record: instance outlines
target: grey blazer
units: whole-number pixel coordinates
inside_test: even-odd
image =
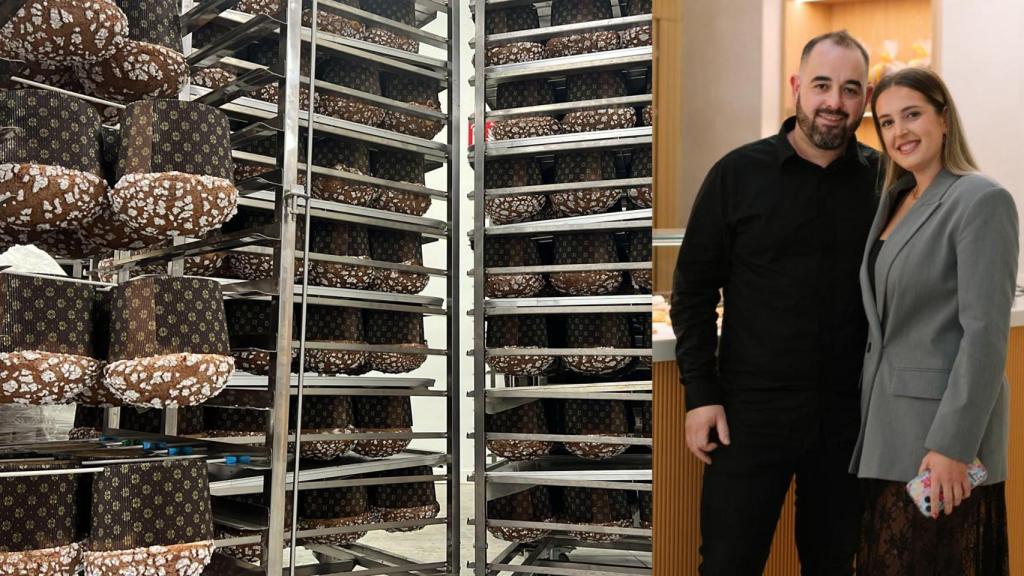
[[[943,169],[885,241],[876,261],[874,286],[870,286],[867,265],[870,249],[883,230],[897,192],[914,184],[909,176],[884,194],[869,235],[859,279],[869,324],[869,334],[861,385],[861,427],[850,470],[861,477],[907,482],[916,476],[921,460],[931,450],[967,463],[978,457],[989,470],[989,483],[1005,481],[1007,464],[1009,388],[1004,373],[1011,307],[1014,299],[1018,254],[1018,215],[1011,195],[997,183],[979,174],[957,176]]]

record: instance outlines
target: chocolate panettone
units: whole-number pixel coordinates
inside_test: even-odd
[[[318,62],[317,74],[320,80],[378,96],[382,95],[379,70],[376,66],[360,60],[335,57],[330,57]],[[370,126],[378,126],[385,117],[385,110],[364,100],[346,96],[341,96],[324,91],[318,96],[315,104],[317,113],[336,118]]]
[[[633,493],[624,490],[566,487],[563,491],[563,514],[566,523],[628,528],[632,527],[634,510]],[[569,535],[585,542],[602,543],[614,542],[623,539],[623,535],[570,530]]]
[[[645,146],[633,150],[630,168],[630,178],[650,178],[653,174],[653,164],[652,151],[650,147]],[[646,186],[631,188],[627,190],[627,196],[633,205],[639,208],[649,208],[653,206],[652,186]]]
[[[619,259],[613,234],[605,232],[586,232],[577,234],[555,235],[553,244],[554,265],[596,264],[600,263],[611,264],[617,263]],[[621,271],[613,270],[592,270],[594,271],[554,272],[550,274],[551,285],[564,294],[575,296],[606,295],[617,292],[622,283],[623,275]]]
[[[364,325],[368,343],[378,345],[398,346],[409,349],[408,353],[372,352],[367,362],[370,369],[390,374],[397,374],[410,372],[418,368],[425,362],[427,346],[424,335],[424,319],[422,314],[405,312],[393,312],[381,310],[367,309],[364,313]]]
[[[485,34],[488,36],[530,29],[540,28],[538,13],[536,7],[531,4],[500,9],[489,9],[486,14],[485,27]],[[544,45],[537,42],[515,42],[487,48],[484,62],[489,66],[518,63],[539,60],[544,58],[546,53]]]
[[[632,231],[628,233],[629,242],[628,249],[628,260],[632,262],[652,262],[652,238],[650,229]],[[651,292],[652,288],[652,269],[644,270],[633,270],[629,273],[633,287],[640,292],[647,293]]]
[[[440,513],[440,505],[437,499],[434,481],[419,481],[399,484],[384,484],[370,487],[370,497],[371,507],[381,522],[394,522],[435,518]],[[381,474],[390,477],[405,476],[428,476],[433,474],[432,468],[425,466],[391,470]],[[421,529],[414,527],[412,528],[389,528],[388,532],[406,532]]]
[[[232,167],[228,118],[221,111],[199,103],[175,100],[152,100],[129,104],[123,114],[122,137],[118,167],[118,182],[110,192],[111,207],[127,229],[141,236],[160,242],[181,235],[196,237],[217,229],[235,214],[238,192],[232,182]]]
[[[486,429],[490,432],[499,433],[550,434],[544,407],[542,402],[536,401],[504,411],[487,415]],[[550,453],[553,443],[548,441],[528,440],[487,440],[487,447],[494,454],[505,459],[517,461],[537,459]]]
[[[422,266],[423,262],[422,236],[418,233],[372,227],[369,231],[370,254],[373,260],[413,266]],[[429,281],[429,275],[422,273],[403,271],[385,268],[377,268],[374,277],[374,288],[379,291],[408,294],[418,294],[425,289]]]
[[[272,367],[272,348],[278,324],[277,308],[269,301],[241,299],[231,299],[224,302],[225,314],[231,349],[231,355],[235,358],[235,369],[257,375],[268,375]],[[293,361],[298,355],[294,349],[292,353]]]
[[[0,403],[39,404],[63,404],[74,402],[77,395],[96,382],[102,363],[94,358],[93,335],[93,312],[94,288],[89,284],[52,278],[0,274]]]
[[[27,0],[10,21],[0,28],[0,51],[24,60],[56,66],[93,63],[106,59],[125,43],[128,32],[128,23],[125,15],[112,0]]]
[[[371,251],[367,228],[363,225],[327,220],[317,220],[311,224],[310,251],[319,254],[369,259]],[[373,285],[377,271],[371,267],[316,260],[311,260],[309,272],[311,283],[318,286],[353,289],[367,289]]]
[[[122,576],[126,574],[164,574],[181,576],[199,574],[210,561],[214,550],[212,517],[206,465],[204,460],[186,459],[149,463],[110,465],[94,477],[91,508],[91,529],[84,556],[85,574],[92,576]]]
[[[105,384],[127,404],[159,407],[197,405],[218,394],[226,384],[234,369],[234,362],[231,356],[221,288],[215,280],[185,277],[142,277],[122,284],[113,289],[110,362],[105,370]]]
[[[44,576],[73,576],[77,573],[82,553],[78,535],[79,512],[75,504],[79,494],[79,475],[47,475],[0,478],[0,574]],[[58,461],[48,462],[0,463],[0,472],[46,471],[75,468],[71,463]]]
[[[547,56],[551,58],[619,49],[619,33],[612,31],[596,31],[551,38],[546,42]],[[613,17],[610,3],[605,0],[553,0],[551,7],[551,25],[556,26],[608,19]]]
[[[628,323],[624,315],[618,314],[581,314],[566,317],[568,348],[629,348],[633,347]],[[572,370],[581,374],[598,375],[611,374],[624,368],[632,362],[632,356],[601,355],[577,356],[566,356],[563,361]]]
[[[411,108],[421,108],[441,112],[439,94],[441,87],[437,80],[409,75],[388,74],[383,76],[382,88],[383,96],[406,103]],[[400,133],[432,140],[446,125],[442,120],[433,120],[402,112],[387,110],[381,124],[382,128]]]
[[[552,508],[550,489],[546,486],[535,486],[526,490],[489,501],[488,505],[488,519],[528,522],[555,522],[556,518]],[[488,532],[500,539],[511,542],[522,543],[537,541],[547,536],[551,531],[537,528],[513,528],[488,526]]]
[[[568,399],[561,402],[560,406],[565,433],[571,435],[616,436],[626,437],[631,436],[625,401],[605,400]],[[593,460],[600,460],[614,457],[624,452],[629,448],[628,444],[585,442],[564,442],[564,447],[571,453],[580,457]]]
[[[22,232],[37,235],[44,231],[62,231],[70,243],[81,243],[74,235],[81,221],[91,219],[99,213],[106,191],[100,164],[99,114],[86,103],[74,97],[43,90],[0,91],[0,123],[3,127],[3,137],[0,141],[0,231],[18,237]]]
[[[488,318],[487,322],[486,345],[488,349],[499,350],[506,348],[548,348],[548,338],[546,317],[534,315],[499,315]],[[486,363],[495,371],[502,374],[514,376],[539,376],[550,370],[554,365],[556,360],[553,356],[541,355],[525,355],[521,356],[489,356]]]
[[[485,268],[537,266],[542,264],[541,257],[536,244],[531,238],[524,236],[496,236],[486,239],[484,256]],[[539,294],[546,284],[543,275],[538,273],[504,273],[498,274],[488,273],[486,277],[485,294],[488,298],[526,298]]]
[[[423,154],[394,150],[380,150],[372,156],[372,175],[382,179],[424,186],[425,182],[426,165]],[[424,195],[383,186],[372,207],[389,211],[420,216],[425,215],[431,204],[431,196]]]
[[[555,175],[555,183],[585,182],[616,179],[614,153],[606,151],[591,151],[589,152],[572,152],[556,156]],[[584,188],[580,189],[551,193],[550,198],[552,206],[563,216],[579,216],[604,212],[615,206],[623,192],[617,188]]]
[[[310,530],[365,525],[376,523],[376,516],[370,508],[368,489],[364,485],[324,489],[317,489],[300,491],[299,508],[299,530]],[[360,531],[313,537],[303,540],[308,543],[341,546],[352,544],[366,535],[367,531]]]
[[[309,305],[307,311],[307,341],[343,344],[366,344],[360,309],[334,306],[323,306]],[[329,375],[345,374],[354,375],[365,373],[368,353],[361,351],[317,349],[306,349],[306,369],[313,372]]]
[[[182,51],[180,17],[181,2],[177,0],[114,0],[128,18],[128,39],[108,58],[90,65],[78,67],[79,80],[89,95],[124,103],[153,98],[175,98],[187,83],[189,70]]]
[[[352,401],[355,424],[359,433],[412,433],[413,420],[410,396],[353,396]],[[382,438],[380,439],[357,440],[352,450],[357,454],[371,458],[382,458],[398,454],[410,444],[412,439]]]
[[[360,0],[362,9],[400,23],[415,27],[417,24],[415,4],[414,0]],[[369,25],[365,31],[362,39],[369,42],[413,53],[418,52],[419,46],[418,41],[390,28],[377,25]]]
[[[551,86],[546,79],[531,79],[501,84],[496,87],[496,109],[519,108],[551,104],[555,102]],[[562,132],[559,122],[552,115],[537,115],[503,120],[495,120],[492,130],[492,137],[496,140],[502,140],[539,137],[555,135]]]
[[[565,132],[586,132],[632,128],[636,123],[636,113],[633,107],[624,106],[569,112],[562,118],[561,125]],[[622,73],[603,71],[570,75],[566,79],[567,96],[570,101],[584,101],[628,96]]]
[[[621,36],[621,48],[631,48],[652,45],[652,28],[650,24],[627,29],[622,31]],[[634,16],[644,14],[652,14],[653,0],[630,0],[627,5],[627,16]]]
[[[324,138],[314,143],[313,158],[315,166],[366,176],[370,176],[370,158],[367,146],[360,142],[334,138]],[[312,181],[312,194],[314,198],[360,206],[372,206],[380,191],[375,185],[362,183],[332,176],[314,174]]]
[[[485,188],[489,190],[494,189],[541,185],[543,181],[539,162],[535,157],[488,160],[485,172]],[[547,202],[546,196],[542,194],[517,194],[487,198],[485,202],[485,211],[493,223],[499,225],[520,222],[528,219],[539,213]]]
[[[339,435],[351,433],[355,431],[351,397],[345,396],[329,396],[305,395],[303,398],[302,435],[324,434]],[[329,461],[340,457],[353,448],[354,442],[350,440],[339,439],[321,440],[302,440],[300,446],[301,457],[314,460]],[[292,396],[289,411],[290,429],[294,431],[294,424],[297,420],[297,396]]]
[[[270,255],[251,252],[232,251],[226,258],[227,267],[232,277],[250,280],[262,280],[274,278],[274,258]],[[253,208],[243,208],[225,224],[222,230],[226,233],[242,231],[269,225],[274,222],[274,215],[272,211]],[[303,267],[301,253],[304,246],[304,221],[300,219],[296,231],[296,250],[299,255],[294,261],[294,274],[297,281],[301,281]]]

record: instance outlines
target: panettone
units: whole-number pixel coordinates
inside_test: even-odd
[[[355,38],[361,38],[365,30],[363,24],[334,12],[322,9],[318,10],[317,19],[318,32],[325,32],[340,36]],[[251,14],[262,14],[278,18],[283,8],[281,0],[240,0],[234,9]],[[312,2],[308,0],[303,0],[302,25],[309,28],[312,24]],[[359,8],[358,0],[334,0],[339,3]]]
[[[206,437],[211,438],[233,437],[237,438],[248,437],[260,437],[256,442],[262,442],[262,438],[266,433],[270,411],[250,408],[233,408],[213,406],[202,406],[204,417],[204,433]]]
[[[423,262],[422,236],[418,233],[372,227],[369,231],[369,247],[372,260],[416,266],[422,266]],[[422,273],[410,272],[384,268],[380,268],[375,271],[374,286],[377,291],[408,294],[418,294],[425,289],[429,281],[429,275]]]
[[[344,435],[355,431],[351,397],[345,396],[332,396],[304,395],[302,415],[302,436],[319,434]],[[326,440],[301,440],[300,451],[301,457],[313,460],[328,461],[333,460],[343,455],[353,448],[354,441],[339,438]],[[290,430],[295,430],[294,424],[297,420],[297,396],[292,396],[289,411]]]
[[[549,430],[545,410],[542,402],[536,401],[486,416],[486,428],[488,432],[499,433],[540,434],[549,434]],[[549,454],[553,446],[553,442],[536,440],[487,440],[487,447],[495,455],[510,460],[519,461],[536,459]]]
[[[119,285],[113,290],[112,303],[110,362],[105,369],[105,384],[127,404],[158,407],[187,406],[198,404],[218,394],[226,384],[234,369],[234,362],[231,356],[221,288],[215,280],[185,277],[142,277]]]
[[[486,345],[488,349],[499,350],[506,348],[545,348],[549,346],[546,320],[544,316],[532,315],[496,315],[487,319]],[[502,374],[514,376],[538,376],[547,372],[554,366],[556,358],[546,355],[519,355],[515,356],[492,356],[487,358],[487,364],[495,371]]]
[[[579,314],[566,317],[566,325],[567,343],[569,348],[632,348],[633,344],[627,319],[622,314]],[[574,372],[590,375],[604,375],[611,374],[623,369],[631,363],[633,357],[610,355],[579,355],[564,357],[564,363]]]
[[[79,567],[82,553],[78,528],[80,517],[76,502],[79,496],[79,475],[49,475],[0,478],[0,574],[44,576],[76,576]],[[72,463],[57,461],[52,462],[0,463],[0,472],[47,471],[73,468]]]
[[[357,433],[412,433],[413,420],[410,396],[353,396],[352,401],[354,419]],[[357,440],[352,450],[357,454],[371,458],[382,458],[398,454],[410,444],[411,439],[387,438]]]
[[[423,154],[394,150],[381,150],[372,156],[372,175],[382,179],[424,186],[425,182],[426,165]],[[431,204],[430,196],[383,186],[372,207],[384,210],[418,216],[425,215]]]
[[[614,153],[606,151],[583,151],[556,155],[555,174],[555,183],[585,182],[616,179],[616,173]],[[552,206],[564,216],[579,216],[605,212],[617,203],[622,193],[619,188],[583,188],[552,193],[550,197]]]
[[[531,157],[488,160],[485,172],[485,189],[508,188],[541,185],[543,181],[538,160]],[[485,212],[493,224],[499,225],[520,222],[528,219],[539,213],[547,202],[546,196],[542,194],[517,194],[487,198],[485,204]]]
[[[541,485],[532,487],[526,490],[488,501],[488,511],[487,515],[489,519],[528,522],[555,522],[556,518],[552,506],[550,489],[546,486]],[[488,526],[488,532],[498,538],[506,541],[520,543],[534,542],[547,536],[551,531],[538,528],[513,528]]]
[[[637,493],[639,497],[640,527],[642,528],[651,529],[653,526],[653,495],[652,491],[642,491]]]
[[[555,102],[551,86],[546,79],[531,79],[499,84],[496,88],[496,109],[519,108],[551,104]],[[496,140],[502,140],[551,136],[562,132],[560,124],[552,115],[536,115],[495,121],[492,130],[492,137]]]
[[[317,72],[318,78],[323,81],[378,96],[382,95],[379,70],[375,65],[355,59],[331,57],[318,61]],[[318,95],[315,105],[317,113],[336,118],[370,126],[378,126],[384,118],[385,110],[364,100],[323,92]]]
[[[633,150],[630,168],[630,178],[648,178],[653,176],[653,164],[652,151],[650,147],[645,146]],[[639,208],[651,208],[653,205],[652,187],[649,185],[631,188],[627,190],[627,196],[633,205]]]
[[[314,143],[313,152],[313,161],[315,166],[366,176],[370,176],[370,162],[368,147],[361,142],[332,138],[324,138]],[[361,183],[337,177],[318,174],[314,174],[312,181],[312,194],[315,198],[358,206],[372,206],[379,193],[375,185]]]
[[[385,97],[407,103],[410,108],[421,108],[441,112],[439,94],[441,87],[437,80],[409,75],[388,74],[383,77],[382,92]],[[433,139],[446,126],[443,120],[433,120],[398,111],[387,110],[381,123],[381,128],[425,139]]]
[[[652,262],[652,237],[650,229],[633,231],[628,233],[629,242],[628,249],[628,260],[632,262]],[[644,270],[633,270],[629,273],[633,287],[637,290],[644,293],[649,293],[652,289],[652,269],[646,269]]]
[[[486,239],[484,256],[485,268],[506,267],[537,266],[542,264],[541,257],[536,244],[531,238],[524,236],[497,236]],[[527,298],[538,294],[545,286],[544,276],[538,273],[486,274],[485,295],[489,298]]]
[[[380,522],[394,522],[435,518],[440,513],[440,505],[437,499],[435,484],[433,480],[393,484],[378,485],[370,487],[370,497],[371,507],[376,514]],[[428,476],[433,474],[432,468],[425,466],[403,468],[380,473],[384,476]],[[419,528],[393,528],[387,530],[393,532],[406,532],[420,529]]]
[[[402,24],[417,27],[415,0],[360,0],[362,9]],[[362,39],[369,42],[396,49],[414,53],[418,52],[419,44],[417,40],[383,26],[371,25],[366,28]]]
[[[308,342],[324,342],[340,344],[366,344],[360,309],[334,306],[309,305],[307,309],[306,336]],[[365,372],[368,353],[363,351],[314,349],[306,349],[306,370],[322,374],[333,375],[341,374],[357,375]]]
[[[600,264],[613,264],[619,261],[613,233],[603,232],[582,232],[584,233],[556,235],[553,242],[554,265]],[[590,271],[554,272],[550,274],[551,285],[564,294],[575,296],[605,295],[617,292],[622,284],[623,275],[621,271],[613,270],[594,270]]]
[[[536,7],[531,4],[523,6],[518,6],[500,9],[488,9],[485,20],[485,32],[486,36],[540,28],[539,19]],[[546,53],[544,45],[537,42],[523,41],[486,48],[485,62],[487,66],[519,63],[543,59]]]
[[[571,101],[584,101],[628,96],[622,72],[600,71],[569,75],[566,79],[567,98]],[[569,112],[562,118],[561,125],[565,132],[586,132],[632,128],[636,123],[636,113],[633,107],[623,106]]]
[[[76,397],[95,382],[101,369],[101,362],[94,358],[93,323],[94,288],[88,284],[53,278],[0,274],[0,403],[39,404],[65,404],[74,402]]]
[[[370,508],[368,488],[364,486],[351,486],[334,488],[305,490],[300,492],[298,516],[300,530],[324,529],[375,524],[377,515]],[[308,543],[341,546],[352,544],[367,534],[366,530],[357,532],[348,532],[330,535],[313,537],[303,540]]]
[[[617,400],[608,400],[568,399],[560,403],[562,423],[566,434],[586,436],[631,436],[626,402]],[[563,442],[564,447],[571,453],[585,459],[596,460],[611,458],[624,452],[629,448],[628,444],[593,442],[581,441],[579,442]]]
[[[563,514],[565,523],[593,525],[615,528],[629,528],[633,526],[634,505],[632,493],[625,490],[567,487],[563,489]],[[581,531],[569,531],[570,536],[586,542],[599,543],[608,543],[620,540],[625,536],[616,534]]]
[[[552,58],[619,49],[620,44],[619,33],[612,31],[595,31],[568,35],[549,39],[546,45],[548,57]],[[608,19],[613,17],[611,5],[607,0],[552,0],[551,11],[551,25],[556,26]]]
[[[653,113],[654,115],[653,105],[648,105],[643,108],[641,117],[642,125],[647,126],[653,126]],[[652,88],[653,78],[653,72],[649,71],[647,76],[646,93],[653,94]]]
[[[231,299],[224,302],[225,314],[232,356],[234,357],[236,369],[255,375],[268,375],[272,368],[272,355],[269,349],[273,347],[274,338],[277,332],[278,320],[277,309],[270,301],[242,299]],[[298,355],[294,349],[292,353],[293,361]],[[293,321],[293,331],[297,336],[298,332]]]
[[[398,346],[408,349],[409,352],[396,353],[392,352],[371,352],[367,363],[370,369],[389,374],[398,374],[410,372],[417,369],[425,362],[427,346],[424,335],[424,319],[422,314],[406,312],[394,312],[382,310],[368,309],[364,311],[364,325],[368,343],[378,345]]]
[[[371,253],[371,245],[366,227],[362,225],[328,220],[318,221],[311,223],[310,252],[320,254],[368,259]],[[377,271],[371,267],[316,260],[311,260],[309,272],[311,283],[318,286],[353,289],[368,289],[374,284]]]
[[[127,229],[143,237],[159,242],[181,235],[198,237],[218,228],[235,214],[238,192],[232,182],[232,166],[230,144],[230,128],[227,117],[219,110],[199,103],[175,100],[151,100],[129,104],[123,114],[122,137],[118,167],[118,182],[110,192],[111,207]]]
[[[621,48],[631,48],[652,45],[652,28],[650,24],[633,27],[622,31],[621,36]],[[652,14],[653,0],[629,0],[627,7],[627,16],[634,16],[644,14]]]
[[[112,0],[27,0],[10,21],[0,28],[0,51],[24,60],[56,66],[94,63],[108,58],[127,41],[128,23],[125,15]]]

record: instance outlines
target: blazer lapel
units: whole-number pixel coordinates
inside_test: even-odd
[[[894,261],[905,246],[941,203],[942,198],[947,190],[959,177],[943,169],[927,189],[922,194],[916,205],[912,207],[903,219],[895,228],[886,240],[878,257],[876,280],[875,291],[877,296],[878,320],[885,319],[887,298],[886,289],[887,283]]]
[[[870,277],[868,269],[871,251],[875,242],[880,235],[891,211],[891,204],[892,191],[886,191],[881,197],[878,209],[868,235],[862,261],[859,277],[863,303],[871,332],[875,335],[881,335],[880,322],[875,292],[870,283]]]

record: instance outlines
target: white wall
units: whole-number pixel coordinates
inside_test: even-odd
[[[1020,0],[933,0],[937,21],[935,47],[939,71],[949,87],[964,123],[969,143],[982,171],[997,180],[1013,194],[1020,213],[1024,213],[1024,59],[1020,58],[1024,50],[1024,3]],[[1024,282],[1024,254],[1022,254],[1020,279]]]

